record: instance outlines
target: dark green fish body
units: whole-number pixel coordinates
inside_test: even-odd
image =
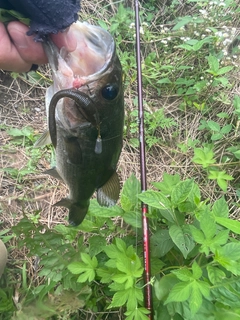
[[[102,50],[100,59],[101,68],[95,72],[88,75],[82,76],[74,71],[72,79],[60,78],[59,71],[62,57],[54,57],[51,64],[52,53],[55,49],[51,43],[45,44],[45,50],[48,55],[52,69],[55,75],[54,88],[49,91],[53,94],[47,107],[51,140],[56,150],[56,168],[50,170],[49,174],[60,177],[69,187],[69,197],[61,200],[54,205],[69,207],[69,221],[73,226],[81,223],[87,212],[89,204],[89,199],[97,189],[97,199],[101,205],[115,205],[119,195],[119,183],[116,173],[116,169],[122,146],[124,114],[124,106],[122,82],[122,72],[120,63],[115,51],[115,46],[111,36],[105,31],[100,28],[84,24],[81,33],[82,38],[86,27],[86,39],[98,54]],[[94,62],[92,51],[90,64],[96,67],[99,59],[97,54]],[[67,67],[72,64],[66,58]],[[60,74],[68,70],[64,67]],[[72,71],[77,66],[71,66]]]

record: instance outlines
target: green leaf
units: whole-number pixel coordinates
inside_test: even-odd
[[[149,317],[145,315],[150,313],[151,312],[147,309],[142,307],[143,308],[135,308],[125,312],[125,313],[123,314],[127,316],[125,320],[149,320]]]
[[[230,71],[235,67],[232,66],[226,66],[221,68],[217,71],[217,75],[221,75],[226,73]]]
[[[171,274],[166,274],[168,275],[164,275],[160,280],[155,280],[154,284],[154,288],[157,299],[160,300],[160,301],[165,299],[173,287],[176,283],[179,283],[179,281],[176,277],[175,275]]]
[[[171,195],[172,191],[172,190],[176,184],[177,185],[180,181],[180,175],[176,174],[175,175],[171,175],[166,173],[163,173],[163,181],[161,182],[156,182],[152,183],[155,187],[159,189],[163,194],[167,196]]]
[[[196,42],[193,46],[193,50],[196,51],[200,50],[204,44],[209,43],[211,43],[213,38],[211,37],[205,37],[205,38],[201,40]]]
[[[89,213],[93,216],[105,218],[108,218],[120,216],[123,214],[123,210],[118,206],[106,207],[100,206],[96,200],[94,199],[91,201],[90,202]]]
[[[193,279],[193,275],[191,271],[186,267],[182,267],[184,268],[173,270],[172,272],[178,279],[182,281],[187,282],[191,281]]]
[[[163,78],[159,80],[156,82],[159,84],[168,84],[172,83],[170,79],[168,78]]]
[[[223,135],[222,133],[214,133],[216,134],[212,134],[211,139],[212,141],[216,141],[222,139]]]
[[[187,199],[188,196],[192,190],[193,186],[194,183],[192,179],[187,179],[187,180],[179,182],[173,189],[171,195],[171,199],[174,206],[176,206]]]
[[[126,181],[124,184],[121,194],[120,199],[121,206],[124,211],[133,211],[138,207],[139,203],[138,196],[141,192],[141,188],[140,183],[134,175],[132,174]]]
[[[192,16],[185,16],[182,18],[180,18],[180,21],[171,29],[174,31],[178,30],[182,27],[189,23],[190,22],[192,22]]]
[[[72,263],[68,265],[68,268],[70,272],[74,274],[78,274],[82,272],[82,270],[83,264],[80,262],[72,262]]]
[[[208,62],[210,69],[211,70],[207,70],[208,72],[214,74],[212,75],[216,75],[219,73],[217,73],[219,69],[219,63],[218,59],[214,56],[210,55],[208,58]]]
[[[227,134],[232,130],[232,126],[233,125],[229,124],[224,126],[221,128],[221,133],[223,134]]]
[[[222,197],[214,202],[212,209],[212,212],[215,217],[218,217],[227,218],[229,214],[229,210],[228,205],[224,197]]]
[[[169,199],[164,195],[159,192],[150,190],[149,190],[142,193],[138,196],[141,201],[146,204],[155,208],[162,209],[171,209],[171,203]]]
[[[174,285],[174,286],[171,290],[168,297],[165,302],[164,304],[166,304],[172,302],[182,302],[188,300],[190,296],[191,292],[191,282],[181,282]]]
[[[194,246],[194,244],[191,238],[189,233],[184,231],[185,230],[181,227],[176,225],[172,225],[169,230],[169,233],[172,239],[175,244],[179,249],[183,255],[185,259],[186,259],[189,253],[190,253]]]
[[[205,148],[204,149],[198,148],[194,148],[194,156],[192,160],[194,163],[201,164],[203,168],[207,168],[210,165],[216,162],[216,160],[212,157],[214,157],[214,153],[211,149]]]
[[[208,178],[214,180],[216,179],[219,186],[222,190],[226,192],[227,190],[227,182],[225,181],[233,180],[234,178],[226,173],[225,171],[214,171],[210,170],[209,173]]]
[[[90,247],[89,252],[89,253],[92,257],[103,251],[104,247],[105,247],[107,242],[105,238],[97,235],[98,236],[93,236],[88,239]]]
[[[202,270],[200,266],[198,265],[196,261],[194,261],[192,266],[193,278],[197,280],[198,279],[202,276]]]
[[[221,270],[217,267],[211,265],[207,265],[207,270],[209,279],[214,286],[217,283],[221,283],[226,277],[226,275],[223,270]]]
[[[194,281],[191,285],[191,294],[189,298],[189,303],[190,309],[192,314],[194,314],[198,311],[202,304],[202,295],[197,281]]]
[[[219,123],[218,123],[214,121],[210,120],[211,121],[207,121],[207,124],[212,131],[220,132],[218,131],[220,131],[220,127]]]
[[[123,215],[123,220],[128,224],[135,228],[142,228],[142,216],[140,212],[138,211],[128,211],[130,212],[125,212]]]
[[[169,232],[168,230],[160,229],[161,230],[157,230],[151,237],[150,245],[151,247],[151,256],[160,258],[161,257],[165,256],[172,248],[174,245],[174,244],[169,234]]]
[[[129,290],[122,290],[117,292],[116,292],[113,297],[112,301],[108,308],[119,307],[120,307],[126,304],[127,301],[129,297]]]
[[[200,230],[195,227],[196,226],[190,225],[189,227],[192,235],[195,241],[200,244],[203,244],[205,239],[204,233]]]
[[[233,232],[237,234],[240,234],[240,222],[236,220],[232,220],[228,218],[219,217],[215,217],[216,222],[221,225],[225,227]]]
[[[200,220],[200,227],[204,234],[206,238],[207,239],[209,240],[213,238],[216,233],[216,225],[214,219],[211,215],[208,214],[208,210],[201,215]]]

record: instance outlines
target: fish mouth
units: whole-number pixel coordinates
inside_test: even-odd
[[[100,27],[88,24],[88,23],[78,21],[71,26],[71,35],[77,39],[77,44],[76,49],[72,52],[68,52],[64,46],[60,51],[50,39],[45,40],[43,45],[53,72],[53,77],[54,83],[57,83],[57,90],[72,88],[79,88],[87,83],[94,81],[107,70],[115,52],[115,43],[110,33]]]

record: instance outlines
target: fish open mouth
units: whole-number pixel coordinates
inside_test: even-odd
[[[74,88],[78,88],[87,83],[96,79],[107,69],[115,51],[115,43],[110,33],[100,27],[91,25],[85,22],[79,22],[79,21],[71,26],[71,35],[77,39],[77,44],[76,49],[72,52],[68,52],[64,47],[59,50],[54,44],[48,41],[44,45],[45,51],[48,57],[53,73],[53,78],[54,82],[57,86],[54,91],[63,89]]]

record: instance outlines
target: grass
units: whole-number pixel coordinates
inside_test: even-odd
[[[151,182],[161,182],[164,174],[178,174],[181,180],[192,179],[198,184],[203,199],[212,203],[224,196],[229,207],[231,219],[239,220],[239,199],[240,195],[239,166],[239,112],[240,108],[239,93],[239,1],[192,1],[161,1],[152,0],[141,2],[141,29],[143,88],[147,156],[146,160],[148,185],[152,189]],[[64,185],[42,173],[50,167],[53,157],[51,148],[37,150],[33,148],[33,143],[46,126],[44,98],[46,88],[49,84],[50,74],[48,67],[42,67],[37,75],[33,73],[26,75],[9,74],[2,71],[0,75],[0,133],[1,137],[0,152],[1,167],[0,174],[1,187],[0,192],[1,228],[5,231],[17,225],[24,215],[51,229],[59,225],[64,224],[67,212],[61,208],[54,208],[50,206],[67,194],[67,190]],[[133,6],[127,1],[116,3],[95,0],[83,2],[80,18],[108,29],[114,35],[124,74],[126,118],[124,132],[124,145],[118,169],[123,184],[132,173],[139,179],[139,167],[137,104],[134,23]],[[27,248],[17,249],[18,238],[8,232],[1,236],[8,241],[9,257],[8,270],[0,282],[11,289],[6,291],[8,295],[13,297],[13,303],[18,311],[15,315],[16,319],[21,319],[21,312],[30,291],[43,283],[43,277],[39,276],[36,267],[36,257],[26,257]],[[124,319],[123,310],[117,311],[113,307],[110,311],[102,306],[102,311],[96,310],[93,302],[77,315],[70,310],[66,310],[65,315],[55,319]],[[130,226],[126,228],[112,228],[112,234],[107,234],[109,242],[118,234],[128,236],[137,231]],[[117,227],[126,225],[122,218],[115,218],[114,222]],[[84,232],[84,241],[88,242],[89,234]]]

